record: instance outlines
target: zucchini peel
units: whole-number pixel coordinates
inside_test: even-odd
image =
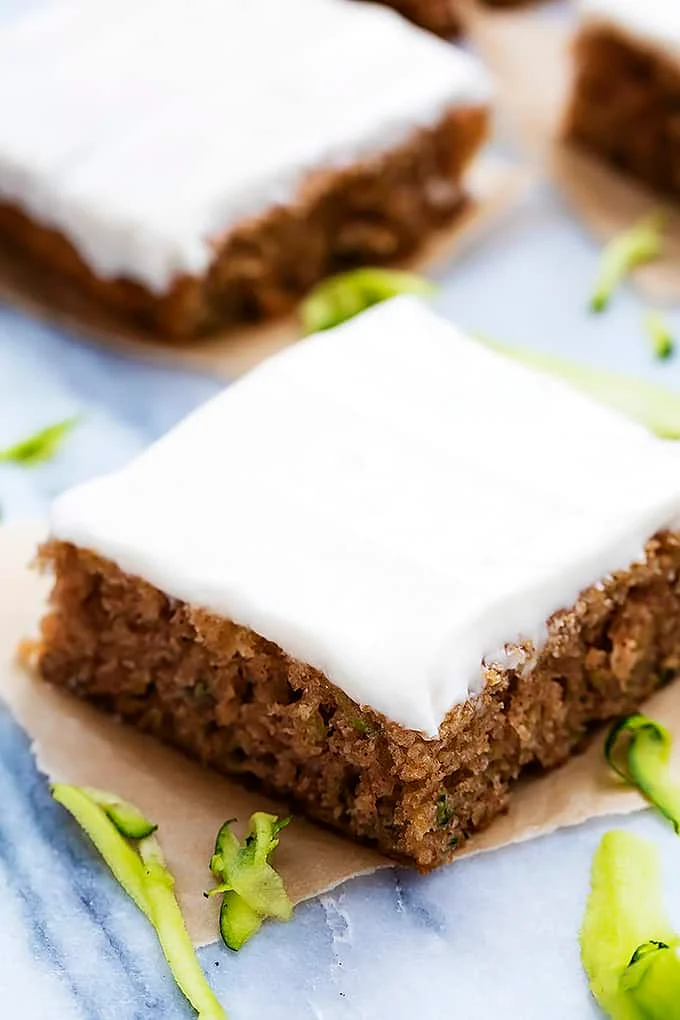
[[[636,787],[646,799],[670,821],[676,833],[680,835],[680,785],[672,780],[669,769],[672,741],[669,731],[661,724],[639,713],[635,713],[623,719],[613,726],[606,740],[604,753],[610,768],[628,783]]]
[[[665,216],[662,210],[655,210],[626,230],[618,234],[607,244],[602,253],[598,270],[590,301],[590,309],[594,312],[603,312],[608,306],[614,292],[619,285],[632,270],[659,257],[662,251]]]
[[[86,786],[80,788],[84,794],[100,806],[122,835],[128,839],[139,840],[149,836],[157,830],[158,826],[148,820],[136,806],[108,792],[92,787]]]
[[[680,960],[678,956],[679,939],[675,938],[670,944],[655,939],[638,946],[620,980],[620,987],[623,993],[627,994],[637,1009],[640,1016],[649,1020],[680,1020]]]
[[[143,913],[151,920],[145,883],[143,866],[138,854],[129,844],[102,807],[89,796],[83,788],[57,783],[52,786],[52,795],[55,801],[69,812],[94,845],[118,882]]]
[[[226,1020],[225,1013],[206,980],[187,930],[174,890],[174,879],[167,867],[157,837],[152,834],[140,840],[138,848],[145,875],[145,884],[152,922],[156,930],[161,947],[177,985],[195,1010],[201,1020]]]
[[[154,928],[175,982],[202,1020],[227,1020],[226,1014],[205,978],[186,928],[174,890],[174,879],[167,867],[155,833],[156,827],[135,806],[101,790],[58,783],[52,786],[52,797],[68,811],[92,842],[118,882],[147,918]]]
[[[432,282],[417,274],[377,267],[363,267],[323,279],[301,303],[299,311],[305,335],[333,328],[350,319],[372,306],[402,294],[410,294],[422,297],[431,297],[438,289]]]
[[[556,377],[600,403],[613,409],[636,421],[661,438],[672,440],[680,440],[680,394],[668,388],[633,377],[583,364],[532,349],[502,343],[478,333],[475,338],[486,346],[500,354],[541,372]]]
[[[649,310],[644,317],[644,327],[648,337],[653,355],[658,360],[663,361],[672,357],[675,351],[675,342],[669,324],[663,315],[659,311]]]
[[[286,921],[292,917],[292,906],[281,877],[268,860],[278,845],[280,831],[291,822],[290,818],[279,820],[276,816],[263,812],[255,812],[250,819],[249,831],[243,842],[239,841],[232,828],[233,819],[225,822],[219,830],[209,868],[218,883],[207,895],[223,894],[220,912],[220,931],[224,942],[231,949],[238,950],[257,932],[266,917]]]
[[[606,1014],[613,1020],[675,1020],[680,1016],[680,965],[676,953],[679,941],[673,932],[663,906],[658,854],[653,844],[631,832],[615,830],[605,834],[593,859],[590,891],[580,934],[581,957],[592,994]]]
[[[0,451],[0,463],[9,463],[26,467],[32,467],[49,461],[57,454],[64,439],[72,430],[78,422],[78,416],[73,416],[48,426],[33,434]]]

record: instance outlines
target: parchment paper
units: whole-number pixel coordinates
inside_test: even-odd
[[[464,18],[473,43],[496,78],[498,106],[536,161],[546,169],[582,222],[599,241],[605,242],[655,208],[665,207],[668,215],[663,256],[636,271],[633,279],[646,296],[655,301],[672,302],[680,300],[680,209],[635,181],[582,150],[561,141],[559,135],[572,77],[570,50],[574,21],[559,20],[536,8],[511,12],[493,12],[472,5],[465,7]]]
[[[37,317],[57,323],[91,343],[103,345],[144,358],[212,372],[226,378],[233,378],[300,337],[300,326],[294,316],[263,326],[253,326],[226,332],[192,343],[163,342],[148,331],[133,327],[85,295],[76,287],[53,274],[39,270],[18,251],[0,246],[0,299],[24,309]],[[499,159],[484,156],[472,169],[468,179],[469,203],[450,227],[437,233],[413,258],[400,263],[400,267],[422,272],[453,259],[481,238],[515,203],[528,185],[530,178],[527,169]]]
[[[0,574],[3,579],[0,610],[0,695],[32,739],[39,768],[52,779],[99,786],[131,799],[159,825],[159,836],[176,879],[176,886],[190,932],[197,945],[217,939],[217,903],[202,897],[211,880],[207,867],[217,829],[227,816],[246,821],[253,810],[262,809],[285,815],[286,805],[277,805],[193,764],[179,754],[92,709],[66,693],[54,689],[35,678],[17,658],[17,647],[23,639],[34,637],[50,583],[28,567],[46,530],[42,523],[8,525],[0,529]],[[601,738],[583,755],[547,776],[526,781],[516,788],[510,811],[479,836],[470,840],[457,858],[538,836],[598,815],[633,812],[645,806],[641,798],[609,777],[602,759]],[[295,903],[327,890],[345,880],[392,864],[379,854],[297,818],[283,836],[275,862]],[[662,690],[647,704],[647,711],[664,722],[680,738],[680,686]]]

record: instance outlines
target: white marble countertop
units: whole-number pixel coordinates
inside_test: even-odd
[[[672,830],[647,812],[633,818],[594,823],[453,865],[427,877],[397,869],[353,882],[298,909],[290,925],[269,925],[237,956],[216,944],[201,951],[202,961],[232,1020],[333,1020],[349,1017],[365,1020],[485,1020],[493,1015],[535,1020],[583,1020],[597,1015],[579,966],[577,932],[587,890],[590,860],[601,833],[618,824],[652,835],[663,847],[667,901],[680,925],[680,857]],[[37,774],[26,739],[4,710],[0,709],[0,992],[2,1014],[30,1020],[142,1020],[191,1016],[169,979],[153,934],[76,830],[51,801],[43,779]],[[65,486],[124,461],[219,387],[214,379],[147,365],[95,349],[7,308],[0,308],[0,446],[66,414],[82,413],[82,423],[54,463],[32,471],[0,466],[0,503],[6,520],[43,512],[50,497]],[[585,302],[598,250],[547,185],[537,188],[493,234],[462,261],[442,272],[441,309],[462,326],[502,339],[639,374],[680,389],[680,358],[662,365],[653,362],[641,328],[642,304],[630,289],[622,290],[606,316],[589,316]],[[1,13],[18,8],[22,0],[6,0]],[[671,315],[680,337],[680,314]]]

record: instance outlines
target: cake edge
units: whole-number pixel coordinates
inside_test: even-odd
[[[70,691],[228,775],[247,776],[265,791],[283,798],[310,817],[426,871],[449,860],[459,845],[509,807],[514,783],[528,773],[554,768],[584,746],[600,723],[635,710],[647,696],[680,673],[680,532],[661,532],[648,542],[645,560],[584,591],[574,606],[554,614],[548,622],[548,640],[540,652],[524,646],[512,666],[488,666],[482,693],[449,711],[437,740],[429,740],[349,698],[316,669],[298,661],[253,631],[174,599],[91,552],[56,540],[42,547],[39,563],[56,575],[51,610],[43,620],[38,670],[44,680]]]
[[[648,188],[673,196],[680,194],[680,183],[671,158],[673,135],[665,118],[670,117],[665,89],[672,80],[675,94],[680,86],[680,54],[645,36],[637,36],[623,26],[602,17],[586,16],[581,22],[572,43],[573,78],[562,115],[559,134],[565,143],[575,146]],[[621,70],[628,88],[615,94],[613,90],[621,83]],[[607,58],[614,61],[619,73],[611,74]],[[658,117],[649,116],[649,109],[658,109]],[[648,112],[641,121],[640,108]],[[629,106],[620,106],[622,95]],[[608,93],[604,98],[600,93],[603,88]],[[640,123],[644,123],[644,132],[640,131]],[[634,122],[636,131],[629,130]]]
[[[397,263],[425,245],[436,232],[453,222],[465,205],[464,171],[488,135],[491,113],[489,105],[451,106],[432,127],[415,129],[404,142],[379,154],[339,169],[318,171],[307,176],[295,202],[270,208],[257,217],[248,218],[214,242],[215,257],[207,272],[198,276],[181,275],[160,295],[144,284],[127,277],[109,279],[98,276],[64,233],[39,221],[14,202],[0,202],[0,241],[27,261],[27,269],[47,273],[81,293],[86,299],[150,333],[150,337],[171,343],[185,341],[289,312],[312,286],[327,275],[359,265]]]

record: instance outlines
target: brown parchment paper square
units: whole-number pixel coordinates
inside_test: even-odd
[[[294,316],[267,324],[236,329],[196,341],[179,343],[175,340],[164,343],[148,331],[133,326],[86,295],[79,288],[53,273],[42,271],[18,251],[0,246],[0,300],[17,306],[44,320],[54,322],[87,341],[146,359],[192,369],[209,371],[225,378],[234,378],[300,337],[300,325]],[[469,202],[451,225],[433,235],[414,257],[401,263],[399,267],[421,272],[446,264],[480,240],[516,203],[528,186],[530,179],[527,169],[504,160],[485,155],[472,167],[468,176]]]
[[[66,693],[50,687],[34,677],[18,662],[17,647],[22,639],[35,636],[50,582],[28,567],[47,531],[42,523],[22,523],[0,527],[0,574],[3,579],[0,610],[0,696],[29,735],[39,768],[51,779],[103,787],[130,799],[159,824],[159,836],[176,879],[176,887],[191,936],[198,945],[217,939],[217,903],[202,896],[211,881],[207,866],[217,830],[226,817],[237,817],[243,822],[258,808],[286,814],[285,805],[278,805],[192,763],[179,754],[92,709]],[[641,798],[609,777],[602,760],[602,741],[599,737],[586,752],[555,772],[517,785],[509,814],[496,820],[488,830],[468,842],[457,858],[529,839],[601,815],[629,813],[645,807]],[[282,840],[276,862],[294,902],[310,898],[349,879],[393,864],[378,853],[297,818]],[[680,737],[680,688],[677,684],[657,693],[645,710],[669,726],[676,737]]]
[[[511,12],[490,12],[472,4],[465,4],[464,19],[474,45],[491,71],[497,83],[497,102],[502,118],[522,141],[527,150],[555,182],[574,211],[597,240],[605,242],[655,208],[664,207],[667,212],[664,248],[661,258],[636,270],[634,280],[646,297],[659,302],[680,302],[680,208],[581,149],[566,144],[559,138],[572,78],[571,43],[577,18],[556,17],[554,12],[535,8]]]

